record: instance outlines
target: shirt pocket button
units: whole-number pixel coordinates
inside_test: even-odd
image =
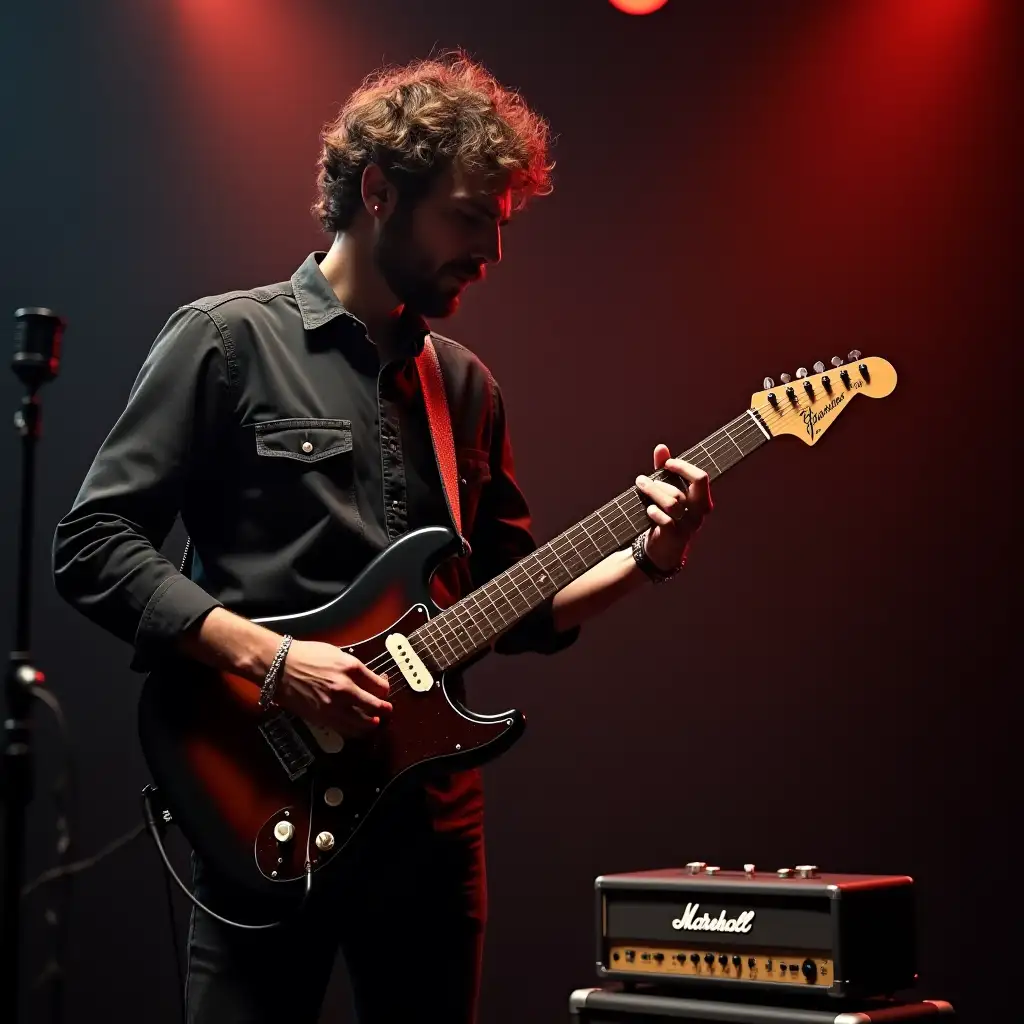
[[[313,444],[307,440],[302,443],[301,447],[303,452],[307,453],[307,454],[313,451]]]

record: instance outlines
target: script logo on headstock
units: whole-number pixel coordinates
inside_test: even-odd
[[[802,418],[808,433],[812,439],[822,431],[816,426],[842,404],[846,396],[846,392],[840,392],[818,411],[809,408],[803,411]],[[863,386],[863,381],[852,381],[852,387],[859,388]]]
[[[682,917],[672,920],[673,928],[677,930],[700,931],[712,931],[736,933],[747,933],[751,931],[753,922],[756,912],[752,910],[741,912],[737,917],[728,918],[724,909],[716,919],[711,917],[705,912],[702,916],[696,917],[700,907],[699,903],[688,903]]]

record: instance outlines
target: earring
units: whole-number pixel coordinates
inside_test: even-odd
[[[373,211],[376,215],[379,211],[379,205],[375,204],[374,203],[373,209]]]

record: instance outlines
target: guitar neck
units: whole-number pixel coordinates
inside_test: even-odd
[[[420,627],[409,638],[420,656],[436,670],[444,671],[473,657],[545,601],[615,551],[625,547],[650,526],[646,499],[635,487],[625,491]],[[752,410],[748,410],[679,457],[701,469],[713,480],[765,443],[771,436],[760,417]],[[650,474],[654,479],[665,479],[671,475],[661,470]]]

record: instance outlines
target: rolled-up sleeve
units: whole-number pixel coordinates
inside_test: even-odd
[[[496,576],[536,549],[527,502],[515,479],[514,462],[502,397],[499,388],[492,381],[494,412],[490,464],[491,478],[484,486],[472,536],[470,566],[474,584],[479,586]],[[572,644],[579,634],[579,626],[562,632],[555,629],[552,613],[552,602],[549,598],[496,641],[494,648],[497,653],[511,654],[529,651],[546,654],[557,653]]]
[[[126,407],[96,455],[70,512],[57,524],[52,551],[53,578],[59,594],[92,621],[135,647],[132,668],[147,671],[180,635],[220,602],[178,571],[159,551],[181,507],[183,490],[223,419],[229,398],[224,338],[208,313],[188,306],[173,314],[154,343],[133,386]]]

